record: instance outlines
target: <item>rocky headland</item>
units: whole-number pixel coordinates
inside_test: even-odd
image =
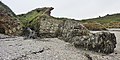
[[[85,60],[93,60],[100,59],[104,60],[111,59],[118,59],[115,57],[110,57],[109,54],[114,53],[115,48],[117,43],[115,34],[108,31],[106,32],[91,33],[89,29],[83,24],[78,20],[66,18],[60,18],[54,17],[50,15],[51,11],[51,10],[55,9],[53,7],[49,7],[37,8],[25,14],[16,15],[10,8],[1,2],[0,3],[0,34],[1,32],[0,39],[0,58],[3,60],[65,60],[80,60],[78,59]],[[103,55],[105,55],[105,58],[103,58]],[[97,55],[98,56],[93,57],[95,56],[93,55]],[[93,54],[90,52],[94,52]],[[99,58],[97,57],[101,57]],[[7,35],[4,35],[5,34]]]

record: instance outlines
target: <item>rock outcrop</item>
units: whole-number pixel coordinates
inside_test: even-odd
[[[6,34],[9,35],[19,35],[21,31],[22,27],[21,29],[21,24],[19,20],[17,19],[15,14],[11,11],[9,7],[8,7],[0,1],[0,33]]]
[[[63,36],[63,40],[64,40],[71,43],[72,44],[76,47],[78,48],[82,48],[86,50],[90,50],[103,53],[108,54],[114,52],[114,50],[116,47],[116,38],[114,34],[109,32],[104,32],[94,33],[90,33],[84,30],[78,29],[72,29],[72,30],[64,35]]]
[[[50,15],[51,11],[51,10],[55,9],[51,7],[45,7],[43,8],[38,8],[34,10],[31,10],[33,11],[26,13],[28,14],[24,14],[18,15],[19,18],[23,24],[25,28],[28,27],[32,28],[31,29],[36,31],[38,36],[41,37],[58,37],[59,35],[59,37],[69,32],[70,32],[70,30],[74,28],[79,28],[80,26],[83,31],[88,31],[85,33],[89,32],[87,28],[86,28],[77,20],[65,18],[57,18]]]
[[[50,11],[54,9],[51,7],[45,7],[43,8],[38,8],[32,11],[27,13],[28,14],[24,14],[18,15],[19,18],[22,22],[25,27],[30,27],[31,29],[36,31],[38,36],[43,37],[58,37],[56,36],[60,34],[56,33],[58,32],[60,27],[62,27],[59,25],[62,25],[67,22],[68,26],[69,24],[69,19],[70,21],[70,22],[74,21],[73,19],[61,18],[57,18],[53,17],[49,14],[52,12]],[[76,21],[75,22],[76,23],[81,23]],[[74,22],[73,23],[70,24],[73,24]]]
[[[77,47],[86,49],[87,50],[92,50],[98,52],[100,52],[108,54],[113,52],[115,47],[116,47],[116,38],[114,34],[112,33],[107,32],[93,33],[95,34],[91,33],[90,32],[90,31],[80,23],[80,21],[72,19],[64,18],[56,18],[51,16],[50,14],[53,9],[52,7],[47,7],[43,8],[39,8],[27,13],[27,14],[18,15],[19,19],[23,22],[24,27],[29,27],[33,30],[36,31],[38,36],[41,37],[58,37],[58,38],[63,40],[67,42],[69,42],[73,44]]]
[[[92,50],[98,52],[100,52],[108,54],[114,52],[114,48],[116,47],[116,38],[114,34],[113,33],[105,32],[94,33],[90,33],[90,31],[80,23],[80,21],[72,19],[64,18],[57,18],[50,15],[51,11],[51,10],[55,9],[51,7],[38,8],[27,13],[28,14],[23,14],[16,16],[10,9],[10,8],[5,5],[1,2],[0,3],[0,33],[6,34],[9,35],[19,35],[21,32],[23,26],[23,30],[22,33],[26,34],[27,29],[24,28],[31,28],[27,30],[31,31],[30,32],[34,31],[34,34],[30,34],[30,36],[28,32],[29,38],[30,38],[34,35],[38,34],[37,35],[37,36],[46,38],[47,37],[56,37],[61,39],[72,44],[74,44],[75,47],[83,48],[87,50]],[[21,23],[22,21],[22,25]]]

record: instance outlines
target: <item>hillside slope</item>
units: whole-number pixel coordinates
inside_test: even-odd
[[[106,16],[95,18],[82,20],[81,22],[83,23],[87,23],[96,22],[102,24],[104,27],[109,28],[120,28],[120,13],[116,14],[112,14],[112,15],[107,14]]]

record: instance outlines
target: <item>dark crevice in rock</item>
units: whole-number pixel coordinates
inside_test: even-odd
[[[85,53],[84,57],[85,56],[89,59],[87,60],[92,60],[92,57],[88,54]]]
[[[0,33],[5,34],[5,29],[0,27]]]
[[[44,52],[44,49],[42,49],[42,50],[34,52],[30,53],[32,54],[35,54]]]
[[[41,53],[44,52],[45,49],[43,47],[43,49],[38,51],[32,52],[28,54],[22,55],[16,58],[12,59],[13,60],[23,60],[29,58],[26,56],[33,54]],[[50,48],[46,49],[46,50],[50,50],[48,49]]]

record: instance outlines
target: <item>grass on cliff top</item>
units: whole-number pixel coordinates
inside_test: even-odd
[[[96,18],[90,19],[81,20],[82,23],[89,22],[94,22],[92,21],[97,22],[102,24],[106,23],[115,22],[120,22],[120,14],[115,14],[111,15],[107,14],[106,16]]]
[[[35,20],[36,20],[36,18],[42,15],[43,11],[40,11],[40,12],[36,10],[33,10],[31,11],[26,14],[24,14],[18,15],[18,17],[22,23],[23,23],[24,27],[28,25],[30,21]]]
[[[38,22],[37,21],[38,19],[39,21],[41,17],[43,17],[49,19],[60,20],[64,21],[67,20],[72,21],[70,20],[76,21],[78,20],[67,18],[62,18],[54,17],[48,14],[48,13],[52,11],[48,10],[48,11],[46,10],[50,8],[38,8],[36,9],[31,11],[25,14],[18,15],[18,17],[22,23],[24,28],[25,27],[28,26],[32,24],[32,25]],[[45,12],[46,12],[46,13],[45,14]]]

